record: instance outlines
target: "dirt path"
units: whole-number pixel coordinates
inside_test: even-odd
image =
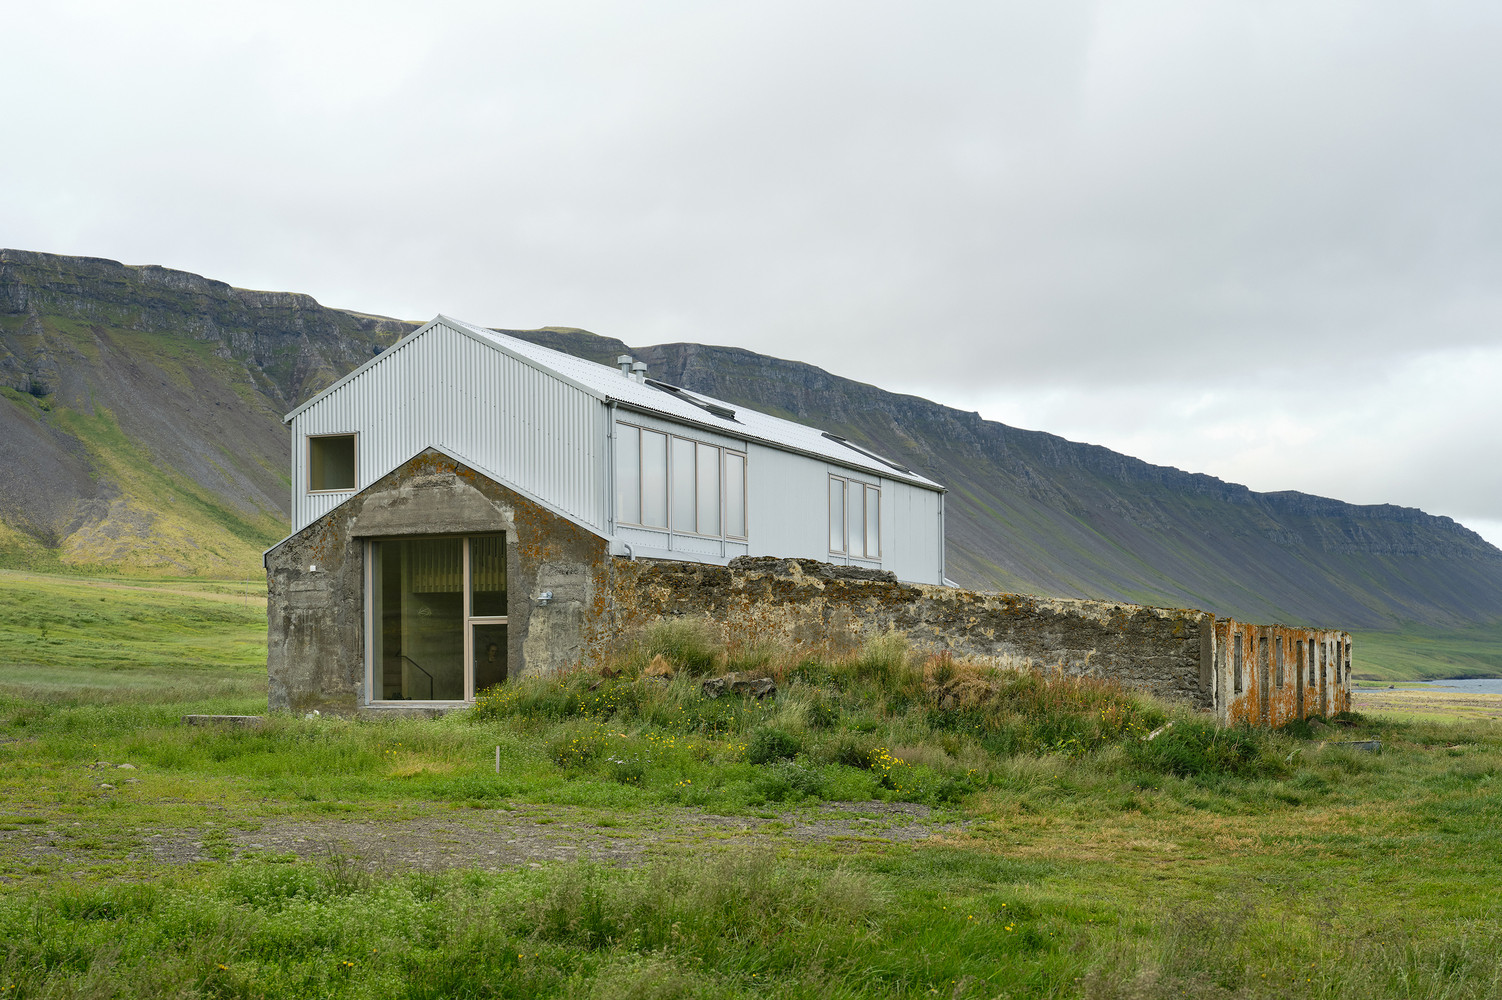
[[[172,865],[261,856],[296,856],[307,859],[346,859],[369,870],[499,869],[583,859],[621,865],[637,864],[653,856],[702,845],[763,843],[768,845],[844,841],[853,846],[869,843],[903,843],[956,832],[965,824],[934,817],[928,807],[903,803],[831,803],[765,816],[719,816],[682,808],[622,817],[564,807],[536,806],[489,810],[447,810],[404,820],[267,818],[248,830],[229,820],[194,828],[130,831],[123,840],[100,842],[79,826],[38,824],[0,830],[0,862],[21,866],[70,867],[142,862]]]

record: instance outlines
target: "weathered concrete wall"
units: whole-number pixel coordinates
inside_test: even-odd
[[[1243,723],[1277,726],[1297,718],[1331,715],[1351,709],[1351,637],[1347,632],[1272,625],[1253,625],[1225,619],[1215,622],[1215,680],[1220,720],[1227,724]]]
[[[508,663],[513,677],[576,665],[585,651],[587,623],[598,620],[603,593],[596,592],[609,560],[605,540],[430,448],[267,553],[269,709],[353,713],[366,706],[364,540],[372,538],[505,532],[508,586]],[[536,600],[542,591],[552,591],[552,599],[544,604]]]
[[[778,643],[807,654],[838,655],[859,649],[869,637],[897,629],[918,649],[948,649],[960,656],[1005,656],[1069,674],[1110,677],[1130,687],[1205,709],[1212,708],[1213,615],[1198,611],[972,592],[952,588],[898,583],[890,574],[835,566],[810,560],[759,558],[735,559],[728,568],[693,563],[616,558],[613,563],[604,631],[617,642],[627,641],[652,622],[669,615],[700,615],[717,626],[728,644]]]

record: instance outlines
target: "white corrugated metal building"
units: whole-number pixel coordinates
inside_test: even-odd
[[[612,554],[722,563],[740,555],[798,557],[892,571],[901,580],[936,584],[944,581],[944,488],[917,473],[817,429],[691,393],[649,378],[641,365],[603,366],[441,315],[287,415],[292,431],[292,527],[295,534],[428,447],[438,449],[607,540]]]

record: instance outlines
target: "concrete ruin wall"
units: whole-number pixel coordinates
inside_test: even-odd
[[[1228,724],[1279,725],[1294,719],[1316,715],[1329,716],[1351,709],[1351,636],[1347,632],[1243,623],[1225,618],[1214,623],[1215,641],[1214,679],[1221,722]]]
[[[606,574],[609,558],[604,540],[435,450],[428,449],[268,552],[268,698],[270,710],[354,714],[366,706],[364,538],[505,532],[508,600],[508,659],[511,677],[561,670],[579,663],[592,636],[586,633],[586,623],[599,620],[603,596],[596,587]],[[545,604],[535,598],[546,590],[553,595]]]
[[[956,656],[1005,658],[1066,674],[1111,678],[1128,687],[1204,709],[1213,709],[1213,615],[1200,611],[1152,608],[1125,604],[980,593],[944,587],[898,583],[889,573],[830,565],[812,560],[741,557],[726,567],[684,562],[614,559],[608,602],[609,631],[616,642],[626,642],[663,616],[698,615],[715,625],[730,647],[772,642],[803,654],[838,656],[858,650],[869,638],[894,630],[902,633],[917,650],[951,650]]]

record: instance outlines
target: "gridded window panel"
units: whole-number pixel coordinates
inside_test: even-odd
[[[721,497],[720,448],[711,445],[697,444],[697,530],[699,534],[721,535]]]
[[[725,534],[730,537],[747,538],[745,501],[746,497],[745,481],[746,473],[746,459],[744,455],[727,451],[725,455]]]
[[[618,423],[615,446],[617,503],[616,518],[619,523],[693,534],[738,538],[746,538],[746,488],[747,460],[744,453],[632,425]]]
[[[865,555],[869,558],[880,558],[880,489],[868,485],[865,489],[865,536],[864,541]]]
[[[845,496],[846,484],[844,480],[832,477],[829,481],[829,547],[831,552],[842,553],[846,551],[846,508]]]
[[[641,431],[637,427],[616,425],[616,438],[617,519],[623,523],[636,524],[642,523]]]
[[[507,679],[507,627],[506,623],[483,622],[471,624],[472,670],[473,686],[476,693],[503,682]]]
[[[469,564],[471,587],[471,600],[470,613],[471,617],[499,617],[507,615],[507,592],[505,546],[504,535],[473,536],[470,540],[470,555]]]
[[[463,701],[469,693],[504,681],[507,676],[507,584],[505,535],[497,534],[462,537],[418,537],[372,540],[369,545],[371,693],[372,701]]]
[[[460,538],[419,538],[372,542],[373,626],[372,643],[377,690],[383,700],[462,700],[464,696],[462,554]]]
[[[697,517],[695,463],[695,442],[675,437],[671,441],[671,493],[672,499],[671,522],[672,530],[682,532],[695,532],[697,528]]]
[[[845,550],[853,556],[860,556],[865,547],[865,500],[860,483],[846,481],[846,507],[849,512],[846,516],[846,526],[850,531],[850,547]]]
[[[668,435],[642,429],[641,436],[642,501],[641,523],[645,526],[666,529],[668,524]]]

